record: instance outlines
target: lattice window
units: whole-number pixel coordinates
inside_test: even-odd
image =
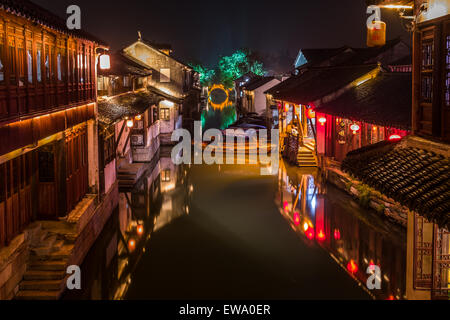
[[[433,239],[434,225],[430,223],[424,218],[416,214],[415,217],[415,228],[414,251],[414,288],[418,290],[430,290],[432,287],[432,270],[433,248]]]
[[[450,36],[447,36],[446,39],[446,67],[445,90],[445,100],[446,106],[450,106]]]
[[[436,229],[435,240],[434,274],[433,281],[433,298],[438,299],[450,299],[450,232],[444,229]]]

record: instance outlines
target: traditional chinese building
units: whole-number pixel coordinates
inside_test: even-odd
[[[60,295],[66,267],[69,261],[79,264],[100,231],[91,230],[93,222],[99,226],[108,218],[109,207],[118,201],[117,188],[113,188],[100,198],[99,190],[96,103],[96,71],[99,54],[108,48],[102,41],[82,30],[68,30],[64,20],[27,0],[2,1],[0,5],[0,299],[8,299],[16,295],[21,298],[56,298]],[[54,262],[40,262],[42,258],[56,255]],[[52,284],[44,290],[42,279]],[[59,232],[64,224],[68,228],[63,232]],[[49,268],[48,263],[53,263],[54,268]]]
[[[193,120],[200,120],[200,100],[201,88],[199,80],[199,74],[194,71],[191,67],[174,56],[171,49],[166,45],[161,45],[145,40],[140,36],[138,40],[122,50],[122,54],[143,64],[152,71],[152,76],[147,79],[146,87],[151,92],[163,98],[159,103],[159,119],[161,122],[161,140],[162,144],[171,144],[171,134],[176,129],[183,128],[190,129],[193,125]]]
[[[399,18],[414,21],[410,25],[413,35],[412,116],[412,135],[399,142],[383,142],[350,152],[343,163],[342,169],[375,191],[368,191],[372,202],[378,197],[384,198],[381,212],[391,216],[399,216],[395,213],[401,206],[408,232],[407,253],[406,295],[408,299],[448,299],[450,287],[449,253],[450,241],[450,209],[449,158],[450,154],[449,141],[450,104],[448,99],[450,90],[449,74],[450,56],[450,18],[448,1],[393,1],[367,1],[368,5],[389,6],[402,12]]]

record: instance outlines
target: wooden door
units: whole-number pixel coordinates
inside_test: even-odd
[[[67,202],[67,213],[74,209],[76,205],[86,194],[88,190],[88,148],[87,133],[86,126],[73,132],[66,137],[66,188],[67,192],[66,196]]]
[[[45,146],[39,149],[37,153],[38,175],[38,218],[43,220],[56,219],[58,215],[57,194],[57,164],[55,154],[55,145],[48,145],[50,146]]]
[[[16,236],[25,229],[32,220],[33,216],[32,211],[31,186],[32,164],[33,160],[31,152],[0,165],[0,247],[6,245]]]

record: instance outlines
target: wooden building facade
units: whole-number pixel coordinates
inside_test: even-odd
[[[100,46],[106,47],[102,42],[82,31],[70,32],[65,26],[64,21],[28,1],[12,1],[2,5],[0,12],[0,248],[6,245],[32,221],[36,219],[55,219],[66,216],[91,188],[95,189],[95,177],[89,175],[89,167],[97,165],[89,158],[90,148],[93,143],[96,113],[96,49]]]

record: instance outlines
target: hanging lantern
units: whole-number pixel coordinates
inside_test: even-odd
[[[320,230],[317,235],[317,239],[320,241],[322,241],[326,240],[326,236],[323,230]]]
[[[334,236],[335,240],[340,240],[341,238],[341,233],[339,229],[335,229],[334,232]]]
[[[131,252],[135,250],[136,248],[136,241],[134,239],[130,239],[128,243],[128,248],[130,252],[131,250]]]
[[[99,63],[101,71],[102,70],[107,70],[111,68],[110,60],[110,56],[106,54],[102,54],[99,59]]]
[[[135,120],[139,121],[142,120],[142,115],[137,115],[135,118]]]
[[[367,31],[367,46],[370,47],[384,46],[386,43],[386,23],[385,23],[381,21],[373,21],[371,26],[368,26]]]
[[[402,137],[400,135],[394,134],[390,136],[389,136],[388,140],[391,141],[396,142],[402,140]]]
[[[132,120],[127,120],[127,127],[129,128],[133,128],[134,126],[134,121]]]
[[[294,217],[294,224],[297,226],[299,226],[301,221],[300,216],[301,215],[297,212],[295,212]]]
[[[360,129],[360,125],[359,125],[355,123],[351,125],[350,128],[353,132],[353,134],[356,134]]]
[[[321,125],[324,126],[327,121],[328,120],[324,117],[320,117],[318,120]]]
[[[311,108],[309,109],[308,110],[308,115],[309,119],[313,119],[317,116],[316,115],[315,111]]]
[[[347,268],[347,269],[350,273],[354,274],[358,272],[358,265],[354,262],[356,261],[352,260],[348,263]]]
[[[137,228],[137,233],[140,237],[144,232],[144,227],[142,225],[138,225]]]

